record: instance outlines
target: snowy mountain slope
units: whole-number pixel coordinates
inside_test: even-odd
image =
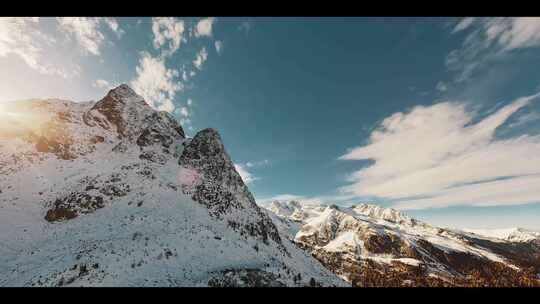
[[[520,228],[508,228],[506,229],[464,229],[464,232],[472,233],[476,235],[495,239],[499,239],[504,241],[519,242],[528,242],[536,240],[540,240],[540,232],[533,231]]]
[[[348,286],[344,282],[279,232],[267,214],[259,209],[249,191],[236,171],[215,130],[207,129],[198,133],[191,139],[186,138],[180,125],[167,113],[154,111],[126,85],[121,85],[98,102],[77,103],[58,100],[36,100],[11,104],[10,111],[17,123],[9,126],[12,130],[0,130],[0,286],[279,286]],[[36,116],[44,117],[39,125],[24,129],[25,119]]]
[[[534,285],[539,283],[534,277],[540,270],[540,247],[532,243],[495,242],[468,234],[433,226],[411,218],[395,210],[374,205],[362,204],[350,207],[302,205],[298,202],[274,202],[266,207],[276,217],[274,221],[280,230],[301,247],[309,251],[327,267],[346,280],[358,286],[366,286],[379,284],[445,285],[470,285],[472,280],[486,280],[488,285],[497,279],[495,273],[503,271],[508,273],[509,281],[500,284],[519,284],[526,285],[531,279]],[[524,275],[528,279],[521,279]]]

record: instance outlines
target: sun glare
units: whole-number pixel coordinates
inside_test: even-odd
[[[8,105],[8,101],[0,104],[0,135],[6,136],[19,135],[31,131],[39,131],[44,122],[46,122],[48,116],[44,114],[27,108],[19,107],[15,107],[12,105]]]

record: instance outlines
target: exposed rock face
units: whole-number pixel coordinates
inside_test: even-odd
[[[220,272],[211,278],[208,283],[208,286],[213,287],[285,287],[285,285],[279,281],[277,277],[270,273],[256,269],[245,269],[237,270],[231,269]]]
[[[140,147],[145,147],[154,144],[159,144],[164,148],[170,148],[174,141],[185,138],[184,132],[182,128],[170,114],[163,112],[155,112],[145,119],[146,128],[144,128],[136,142]]]
[[[90,126],[98,125],[108,130],[114,127],[118,134],[119,138],[130,137],[140,132],[141,122],[148,116],[153,114],[154,112],[148,104],[130,88],[126,85],[121,85],[114,89],[110,90],[108,94],[101,100],[94,105],[84,116],[84,122]]]
[[[88,213],[100,208],[104,207],[103,197],[99,196],[92,196],[88,194],[84,193],[72,193],[66,197],[62,199],[57,199],[54,203],[53,208],[47,211],[45,219],[50,222],[66,220],[72,219],[76,217],[81,213]]]
[[[269,205],[269,210],[274,213],[274,220],[282,234],[287,234],[299,246],[308,251],[324,265],[355,286],[540,286],[540,280],[534,275],[540,272],[540,249],[533,240],[517,243],[510,241],[483,239],[471,234],[435,227],[411,218],[395,210],[367,204],[361,204],[347,208],[332,206],[303,205],[298,202],[274,202]]]
[[[179,164],[185,169],[197,174],[197,180],[191,184],[183,187],[185,193],[191,195],[194,200],[206,206],[213,217],[226,219],[232,229],[239,229],[241,233],[260,238],[266,245],[270,239],[281,245],[281,241],[278,231],[266,214],[262,212],[236,170],[233,163],[225,150],[218,132],[213,129],[206,129],[199,132],[186,146],[179,160]],[[240,221],[234,214],[238,212],[248,211],[252,214],[247,221]]]

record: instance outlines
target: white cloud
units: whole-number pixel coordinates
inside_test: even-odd
[[[243,181],[247,184],[249,184],[258,179],[249,172],[243,165],[239,164],[234,164],[236,170],[242,178]]]
[[[235,167],[237,171],[241,176],[245,183],[248,184],[254,181],[254,180],[258,180],[260,178],[254,176],[253,173],[249,172],[248,169],[250,170],[252,169],[259,168],[265,166],[269,164],[269,161],[265,159],[265,160],[254,162],[239,163],[235,163]]]
[[[471,26],[475,19],[474,17],[465,17],[467,18],[463,18],[454,28],[452,32],[452,33],[456,33],[462,31]]]
[[[443,92],[447,91],[448,87],[446,83],[440,81],[440,82],[437,83],[436,88],[438,90],[442,92]]]
[[[416,209],[437,208],[461,205],[480,206],[492,206],[515,205],[540,202],[540,192],[537,187],[540,185],[540,175],[533,175],[527,176],[525,175],[509,179],[498,180],[475,184],[461,186],[450,189],[444,189],[437,193],[437,197],[417,199],[399,202],[393,206],[397,209]],[[535,164],[538,165],[538,160]]]
[[[191,124],[192,108],[193,103],[191,99],[187,99],[186,105],[180,107],[175,110],[175,114],[179,115],[180,117],[180,123],[185,129],[186,127],[191,130],[192,128]]]
[[[121,29],[116,19],[107,17],[109,18],[104,18],[104,21],[107,25],[117,36],[120,39],[125,32],[125,31]]]
[[[532,186],[540,173],[540,137],[527,135],[505,139],[495,139],[495,130],[507,121],[510,116],[539,96],[539,94],[517,99],[506,106],[474,123],[480,117],[467,110],[463,103],[445,102],[426,107],[418,106],[406,113],[396,113],[385,119],[377,129],[371,133],[369,143],[351,150],[339,158],[343,160],[354,160],[371,159],[375,163],[354,173],[349,178],[350,184],[342,188],[343,192],[361,197],[375,196],[400,202],[395,205],[400,208],[417,208],[438,207],[463,204],[474,205],[514,204],[519,203],[540,202],[540,187],[533,187],[525,191],[526,186]]]
[[[249,168],[256,167],[263,167],[269,165],[269,160],[265,159],[261,161],[256,161],[252,162],[250,161],[245,163],[245,166]]]
[[[46,47],[55,43],[55,39],[41,32],[39,28],[39,18],[35,17],[31,18],[13,17],[4,17],[0,19],[0,57],[4,57],[12,54],[19,57],[31,68],[42,74],[51,75],[56,75],[65,78],[78,75],[79,71],[79,67],[75,66],[69,71],[56,65],[46,62],[47,58],[44,54]]]
[[[180,110],[180,114],[184,117],[189,117],[189,112],[187,108],[188,107],[181,107]]]
[[[519,116],[517,120],[509,125],[509,127],[515,127],[523,125],[531,122],[540,121],[540,112],[533,112],[535,111]]]
[[[499,17],[495,18],[488,18],[474,19],[475,23],[468,19],[464,19],[454,28],[453,33],[458,32],[467,28],[473,28],[465,38],[461,48],[451,51],[446,58],[446,66],[451,71],[458,71],[455,81],[460,82],[467,80],[478,70],[488,65],[488,63],[495,62],[506,56],[513,50],[540,46],[540,18],[536,17],[522,17],[502,18]]]
[[[176,70],[167,68],[163,58],[156,58],[145,52],[143,52],[140,57],[138,66],[136,68],[136,78],[130,82],[134,90],[144,98],[149,105],[156,109],[170,112],[174,111],[175,107],[173,101],[177,92],[182,90],[183,88],[182,84],[176,79],[180,73]]]
[[[205,47],[203,47],[196,56],[196,58],[193,62],[194,66],[198,69],[201,70],[202,68],[202,66],[207,59],[208,54]],[[194,76],[192,75],[190,74],[190,76]]]
[[[92,83],[92,86],[96,88],[110,88],[111,86],[109,82],[103,79],[98,79]]]
[[[217,18],[211,17],[208,18],[205,18],[200,20],[197,24],[194,33],[195,37],[208,36],[212,36],[212,30],[213,24]]]
[[[73,37],[82,48],[83,52],[89,53],[95,55],[100,55],[100,49],[105,40],[105,36],[101,30],[101,25],[106,25],[107,26],[120,37],[123,32],[114,18],[101,18],[79,17],[58,17],[57,19],[60,30],[64,32],[69,36]]]
[[[154,37],[153,44],[156,49],[160,49],[164,48],[163,53],[165,55],[171,55],[178,50],[182,42],[186,40],[183,38],[184,30],[184,21],[171,17],[157,17],[152,19],[152,29]]]
[[[496,39],[499,44],[506,50],[538,46],[540,46],[540,17],[520,17],[518,18],[512,18],[508,20],[503,19],[497,22],[498,21],[491,22],[486,30],[489,39]]]
[[[252,23],[249,21],[244,21],[239,25],[238,30],[245,32],[247,34],[251,31],[252,27]]]
[[[220,54],[221,54],[221,52],[223,45],[222,41],[218,41],[220,40],[216,41],[215,42],[215,48],[217,53]]]

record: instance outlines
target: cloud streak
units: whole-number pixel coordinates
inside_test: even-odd
[[[68,78],[79,74],[79,66],[74,66],[68,70],[55,64],[51,64],[44,55],[47,48],[56,43],[55,39],[47,35],[40,30],[40,19],[36,17],[29,18],[15,17],[5,17],[0,19],[0,57],[4,57],[11,54],[19,57],[31,68],[41,74],[48,75],[55,75],[64,78]]]
[[[239,174],[244,182],[247,184],[249,184],[258,179],[260,179],[254,176],[253,175],[253,174],[248,171],[244,165],[240,164],[234,164],[236,170]]]
[[[532,186],[540,177],[540,137],[525,135],[507,139],[495,139],[495,130],[504,124],[511,115],[537,98],[539,94],[516,99],[492,114],[482,117],[467,110],[465,104],[454,102],[444,102],[429,106],[418,106],[406,113],[396,113],[384,119],[378,128],[372,132],[366,145],[353,148],[338,159],[345,160],[373,160],[373,164],[355,172],[348,179],[350,184],[341,188],[342,192],[362,197],[371,196],[394,200],[397,208],[408,209],[443,207],[457,205],[495,205],[540,202],[540,188]]]
[[[496,62],[507,56],[514,50],[536,47],[540,47],[540,18],[536,17],[494,18],[473,18],[469,17],[461,20],[453,29],[452,34],[467,32],[460,48],[451,51],[448,55],[445,63],[448,70],[457,72],[455,82],[462,82],[467,80],[473,76],[476,72],[492,62]]]
[[[112,18],[100,18],[78,17],[58,17],[57,19],[60,30],[70,37],[73,37],[77,42],[85,54],[86,53],[90,54],[100,56],[101,48],[105,41],[105,36],[101,29],[102,24],[106,26],[116,34],[119,39],[124,32],[119,26],[117,21]]]

